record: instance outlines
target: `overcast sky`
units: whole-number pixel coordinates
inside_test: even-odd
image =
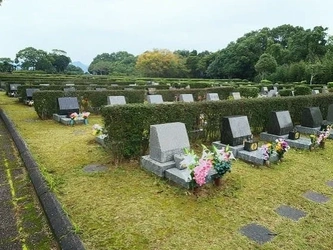
[[[311,29],[316,26],[329,27],[328,33],[333,36],[333,20],[332,15],[333,1],[329,0],[316,1],[312,0],[4,0],[0,10],[0,57],[9,57],[13,59],[18,51],[30,46],[50,52],[54,49],[65,50],[72,61],[81,61],[88,66],[95,56],[102,53],[110,53],[120,51],[125,51],[137,55],[153,48],[174,50],[181,49],[202,51],[207,50],[214,52],[225,47],[231,42],[251,31],[266,27],[273,28],[285,24],[289,24]]]

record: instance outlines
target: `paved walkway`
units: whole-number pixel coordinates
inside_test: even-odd
[[[21,161],[15,146],[3,122],[0,117],[0,250],[33,249],[57,249],[57,245],[54,240],[44,216],[41,216],[42,211],[38,203],[24,167]]]

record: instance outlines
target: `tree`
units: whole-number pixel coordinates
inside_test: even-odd
[[[322,63],[318,60],[318,61],[311,63],[307,64],[307,71],[309,72],[310,76],[310,85],[312,85],[314,77],[321,73],[322,73],[324,68]]]
[[[38,50],[32,47],[28,47],[24,49],[19,51],[16,55],[15,61],[16,63],[20,63],[22,68],[26,70],[32,69],[33,70],[37,69],[36,68],[36,65],[39,60],[47,55],[47,52],[46,52],[42,50]]]
[[[49,55],[53,58],[53,60],[52,64],[58,73],[61,73],[65,71],[65,70],[68,66],[71,61],[72,60],[68,57],[62,54],[57,54],[53,53]]]
[[[255,65],[255,69],[261,76],[263,80],[267,74],[275,72],[275,71],[277,67],[277,63],[275,59],[272,55],[265,53],[261,55],[258,61]]]
[[[71,64],[69,64],[66,69],[65,72],[65,73],[69,74],[73,74],[77,75],[80,74],[84,74],[84,72],[81,68]]]
[[[144,76],[153,77],[181,77],[186,76],[187,72],[184,59],[168,50],[164,49],[155,49],[152,51],[147,51],[142,54],[138,57],[136,65],[136,70]]]
[[[15,67],[14,68],[13,61],[9,58],[0,58],[0,72],[11,72],[13,71]]]
[[[133,55],[125,51],[119,51],[119,52],[108,54],[109,53],[104,53],[96,56],[93,60],[93,61],[89,66],[88,71],[93,74],[101,74],[124,75],[132,75],[135,73],[135,69],[136,57]]]

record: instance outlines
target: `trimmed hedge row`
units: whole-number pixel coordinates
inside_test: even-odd
[[[72,91],[68,92],[60,91],[38,91],[33,94],[34,106],[36,112],[41,119],[51,119],[54,113],[58,113],[59,109],[58,105],[57,98],[62,97],[77,97],[82,110],[88,111],[96,113],[99,113],[101,107],[107,104],[107,96],[125,96],[126,102],[129,103],[143,103],[145,96],[145,91],[143,90],[130,91],[122,90],[91,91],[87,90],[88,91]]]
[[[321,95],[298,96],[292,97],[262,98],[234,100],[227,100],[212,102],[179,103],[152,105],[136,104],[120,106],[103,107],[101,111],[108,134],[106,145],[111,149],[114,159],[118,161],[123,159],[138,158],[147,153],[149,138],[150,125],[174,122],[181,122],[185,123],[190,139],[192,143],[204,141],[210,141],[219,140],[220,136],[220,124],[222,117],[232,115],[247,115],[250,125],[254,134],[258,133],[265,130],[270,112],[274,111],[289,110],[294,124],[300,124],[303,107],[319,106],[325,118],[326,117],[328,106],[333,103],[333,94],[323,94]]]

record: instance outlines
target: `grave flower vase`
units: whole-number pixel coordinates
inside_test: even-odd
[[[199,186],[195,186],[192,191],[193,191],[194,196],[195,195],[198,195],[200,191],[201,187]]]
[[[88,119],[86,118],[84,118],[84,124],[87,125],[88,123]]]
[[[321,141],[319,145],[320,148],[324,149],[325,147],[325,141]]]
[[[70,121],[70,125],[73,126],[74,126],[74,119],[71,119]]]
[[[222,177],[218,177],[214,179],[214,185],[217,186],[221,186],[222,182]]]
[[[264,161],[264,165],[268,167],[272,164],[270,163],[269,159],[268,159]]]

